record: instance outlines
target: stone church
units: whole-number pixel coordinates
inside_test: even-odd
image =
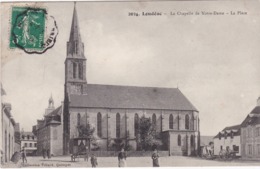
[[[73,147],[82,144],[82,139],[80,142],[79,134],[77,126],[89,123],[96,129],[94,134],[97,139],[101,150],[108,150],[110,142],[117,138],[128,139],[131,146],[135,149],[137,148],[136,139],[137,131],[134,127],[141,116],[150,117],[153,123],[156,127],[156,132],[161,134],[161,138],[170,155],[189,155],[196,154],[199,146],[199,112],[183,94],[178,88],[139,87],[135,86],[104,85],[87,83],[86,75],[87,61],[84,51],[84,44],[81,38],[76,7],[74,7],[72,22],[69,40],[67,43],[67,54],[65,62],[65,81],[63,113],[63,154],[68,154],[72,151]]]

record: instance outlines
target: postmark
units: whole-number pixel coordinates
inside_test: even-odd
[[[45,52],[54,46],[58,33],[58,29],[57,24],[53,16],[49,16],[45,8],[20,7],[12,7],[11,29],[9,46],[12,48],[16,48],[21,49],[25,52],[29,54],[41,54]]]

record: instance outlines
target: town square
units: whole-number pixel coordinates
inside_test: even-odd
[[[1,57],[2,61],[1,96],[1,166],[5,168],[26,167],[30,168],[105,167],[166,167],[235,166],[259,166],[260,156],[260,70],[258,65],[260,53],[257,47],[259,43],[259,36],[260,18],[256,1],[249,2],[248,9],[244,7],[242,1],[234,2],[189,2],[183,4],[179,2],[133,2],[83,2],[3,3],[1,17],[4,21],[4,25],[1,29],[4,38]],[[234,8],[242,12],[237,14],[230,12]],[[182,11],[185,6],[190,6],[190,11]],[[186,14],[173,16],[172,12]],[[209,15],[200,14],[199,10],[208,13]],[[235,32],[233,28],[240,28]],[[241,35],[242,30],[247,33]]]
[[[250,161],[245,163],[244,161],[237,160],[231,161],[209,160],[191,157],[186,157],[176,156],[174,157],[164,157],[160,158],[160,161],[161,167],[179,167],[183,166],[190,167],[195,166],[199,167],[203,166],[207,167],[226,166],[243,166],[259,166],[259,162],[257,161]],[[91,167],[90,161],[86,162],[82,158],[75,162],[71,162],[69,157],[55,157],[49,160],[45,160],[40,157],[29,157],[28,159],[28,163],[23,164],[22,162],[15,164],[10,163],[5,165],[5,167],[12,167],[10,168],[18,167],[35,168],[40,167],[47,168],[51,167],[52,168],[60,167],[65,168],[69,167],[73,168],[82,167]],[[152,164],[151,157],[131,157],[127,158],[127,167],[152,167]],[[102,157],[98,158],[98,167],[116,167],[114,168],[118,167],[117,158],[118,157]]]

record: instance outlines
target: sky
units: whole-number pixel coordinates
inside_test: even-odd
[[[215,135],[226,126],[240,124],[256,105],[256,101],[260,94],[260,31],[260,1],[177,1],[173,2],[165,1],[163,2],[77,2],[77,8],[80,31],[82,40],[85,45],[85,55],[87,59],[87,82],[93,84],[102,84],[161,87],[178,87],[199,111],[201,135]],[[36,120],[43,118],[44,112],[48,105],[48,99],[52,95],[56,107],[60,106],[64,96],[64,63],[66,56],[66,44],[68,40],[73,12],[73,2],[45,2],[24,4],[20,3],[19,6],[26,5],[46,8],[49,15],[54,17],[57,23],[59,31],[56,44],[44,54],[26,54],[22,50],[9,48],[11,6],[16,4],[3,3],[1,15],[2,24],[1,33],[1,81],[7,94],[2,100],[12,104],[12,113],[15,119],[25,131],[31,131],[32,126],[36,124]],[[215,11],[228,13],[242,11],[248,15],[201,15],[202,11],[211,12]],[[128,16],[130,12],[161,12],[166,15],[158,16]],[[200,15],[170,15],[170,12],[194,12],[198,11]]]

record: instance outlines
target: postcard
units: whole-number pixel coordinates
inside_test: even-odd
[[[9,2],[1,2],[1,148],[1,167],[65,168],[90,167],[164,167],[233,166],[259,166],[260,156],[260,31],[260,4],[259,0],[243,1],[119,1]]]

